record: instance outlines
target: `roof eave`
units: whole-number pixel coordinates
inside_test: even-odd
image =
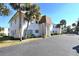
[[[16,12],[11,18],[8,23],[10,23],[17,14],[19,12]]]

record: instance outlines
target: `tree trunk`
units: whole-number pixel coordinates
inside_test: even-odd
[[[60,33],[61,35],[63,30],[62,29],[63,26],[61,24],[60,29]]]
[[[20,41],[22,41],[22,30],[21,19],[21,11],[19,7],[19,25],[20,37]],[[19,5],[20,7],[20,2]]]
[[[27,21],[27,25],[26,29],[25,33],[26,31],[26,35],[25,35],[27,38],[27,32],[29,25],[29,21]]]

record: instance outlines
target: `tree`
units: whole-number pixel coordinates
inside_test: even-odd
[[[75,24],[74,22],[72,25],[73,27],[77,25]]]
[[[60,22],[61,25],[66,25],[66,20],[64,19],[63,18]]]
[[[6,6],[2,3],[0,3],[0,16],[3,16],[1,15],[5,16],[9,15],[10,10],[6,7],[8,6]]]
[[[73,26],[72,31],[75,32],[76,28],[76,24],[74,23],[72,23],[72,28]]]
[[[0,26],[0,30],[1,32],[1,28]]]
[[[5,29],[2,27],[0,27],[0,31],[3,31]]]
[[[63,18],[60,22],[61,28],[63,33],[65,31],[66,27],[66,20],[64,19]]]
[[[28,23],[27,24],[26,32],[29,26],[29,22],[35,19],[36,20],[38,21],[40,18],[41,13],[40,12],[40,7],[36,4],[32,4],[26,3],[28,4],[24,4],[26,5],[24,6],[26,11],[25,15],[25,19]]]
[[[25,19],[28,23],[27,22],[27,27],[26,31],[27,31],[29,24],[29,22],[33,20],[34,19],[39,19],[40,14],[39,10],[40,10],[39,6],[36,4],[32,4],[28,3],[22,4],[18,3],[20,4],[14,3],[9,4],[11,5],[13,9],[18,11],[19,13],[19,23],[20,35],[20,40],[22,40],[21,29],[22,28],[21,21],[21,11],[26,11],[25,14]],[[23,5],[23,6],[22,7],[22,5]]]
[[[22,9],[21,8],[21,4],[19,3],[10,3],[10,6],[15,10],[18,12],[19,12],[19,27],[20,37],[20,41],[22,41],[22,32],[21,34],[22,29],[20,28],[22,28],[21,23],[21,13]]]
[[[67,26],[67,33],[70,33],[71,31],[71,26]]]
[[[77,21],[76,30],[77,34],[79,31],[79,21]]]

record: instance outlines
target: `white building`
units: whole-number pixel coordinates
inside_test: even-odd
[[[7,37],[9,33],[8,32],[8,28],[4,28],[4,33]]]
[[[25,13],[21,12],[21,19],[22,17],[21,21],[22,29],[21,33],[22,37],[24,37],[25,38],[27,34],[32,34],[37,37],[40,36],[46,35],[50,36],[50,31],[51,21],[49,17],[45,16],[41,17],[40,21],[37,21],[33,19],[34,20],[30,22],[29,25],[28,30],[27,27],[27,22],[24,18],[24,14]],[[10,23],[9,34],[11,36],[15,37],[16,38],[20,38],[20,34],[19,23],[19,16],[18,11],[11,19],[9,22]]]
[[[59,26],[58,28],[56,24],[53,24],[53,27],[52,32],[55,33],[61,34],[61,28]]]

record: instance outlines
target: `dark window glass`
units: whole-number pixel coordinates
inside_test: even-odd
[[[28,30],[27,33],[28,34],[32,34],[32,30]]]
[[[39,33],[39,30],[36,30],[35,33]]]
[[[37,20],[36,23],[38,23]]]

